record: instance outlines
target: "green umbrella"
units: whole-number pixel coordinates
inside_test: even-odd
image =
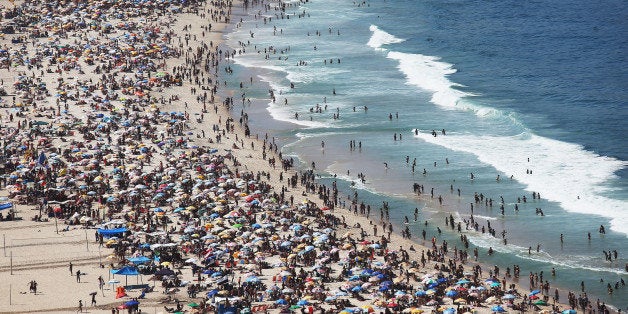
[[[238,229],[242,227],[243,225],[239,223],[232,225],[233,228],[237,228]]]
[[[192,303],[188,303],[187,305],[193,308],[196,307],[197,307],[200,305],[194,302],[190,302]]]
[[[547,305],[547,302],[543,300],[539,300],[533,303],[536,305]]]

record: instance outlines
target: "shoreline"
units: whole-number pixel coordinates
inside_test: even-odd
[[[109,275],[108,268],[98,268],[96,261],[109,257],[103,252],[109,249],[94,250],[98,245],[92,238],[93,229],[84,229],[73,226],[56,238],[49,238],[56,235],[54,222],[50,220],[46,223],[32,222],[29,218],[36,214],[32,209],[32,205],[18,207],[25,219],[21,221],[0,223],[0,228],[3,233],[9,233],[9,250],[21,247],[29,251],[28,255],[17,254],[13,255],[15,264],[13,270],[18,276],[10,276],[11,287],[16,287],[26,284],[26,280],[38,280],[45,293],[38,295],[39,299],[33,299],[30,294],[13,294],[14,299],[10,303],[16,302],[15,307],[7,308],[9,312],[35,311],[48,312],[56,311],[60,312],[75,311],[77,299],[83,300],[85,307],[89,312],[102,311],[110,311],[109,307],[118,305],[122,301],[110,298],[115,284],[107,292],[106,304],[99,303],[97,308],[88,307],[88,291],[97,290],[94,276],[98,275],[102,276]],[[244,136],[244,131],[237,122],[239,117],[219,103],[225,100],[216,100],[215,105],[219,113],[214,115],[211,114],[212,109],[210,104],[206,112],[202,112],[202,104],[195,102],[194,96],[185,90],[196,85],[186,83],[179,88],[166,89],[162,96],[169,97],[179,94],[180,100],[174,102],[174,105],[164,105],[159,109],[166,112],[182,110],[190,111],[190,117],[196,118],[202,114],[206,116],[207,121],[202,117],[200,123],[195,122],[194,119],[188,119],[186,124],[190,132],[195,132],[187,139],[191,144],[201,143],[205,144],[197,146],[207,146],[221,150],[220,153],[226,152],[236,158],[229,161],[237,164],[235,160],[241,161],[242,165],[230,167],[232,172],[239,173],[245,173],[251,170],[253,175],[257,172],[266,172],[271,173],[269,182],[274,188],[274,193],[280,193],[280,186],[284,186],[286,182],[278,179],[281,171],[274,168],[268,164],[268,158],[275,158],[280,157],[271,151],[263,158],[264,153],[260,149],[263,145],[263,139],[257,140]],[[81,283],[77,286],[72,284],[73,278],[67,279],[67,275],[60,275],[56,272],[64,272],[68,261],[73,261],[75,267],[87,268],[86,274],[91,282]],[[218,133],[211,133],[209,124],[218,124],[222,130],[228,117],[234,120],[229,124],[234,126],[234,132],[224,132],[221,138],[222,143],[209,143],[205,136],[198,133],[199,130],[206,131],[213,136]],[[296,203],[300,202],[304,194],[315,199],[318,193],[306,192],[302,185],[297,184],[286,191],[286,197],[293,195]],[[146,294],[147,299],[141,300],[143,309],[161,309],[163,304],[158,303],[161,293],[154,292]],[[370,223],[365,217],[351,214],[342,210],[336,210],[335,215],[346,216],[348,225],[352,226],[358,223],[363,227]],[[427,247],[421,247],[403,239],[396,234],[391,234],[391,241],[396,244],[403,243],[403,248],[408,248],[412,245],[418,246],[417,253],[422,250],[427,252]],[[26,227],[36,229],[33,233],[42,234],[42,237],[19,238],[14,236],[21,234]],[[178,66],[185,66],[185,58],[175,60],[167,59],[168,69]],[[275,271],[271,269],[263,269],[260,274],[264,282],[269,282]],[[186,221],[169,211],[168,215],[172,220],[172,226],[177,227]],[[36,248],[42,245],[41,239],[51,239],[50,244],[57,246],[51,251]],[[53,287],[67,289],[64,293],[70,294],[74,298],[63,299],[62,294],[53,294]],[[32,254],[40,254],[42,261],[37,263],[27,264],[23,261],[32,259]],[[89,112],[78,106],[69,110],[77,116]],[[359,228],[340,228],[333,233],[342,234],[349,232],[356,232]],[[140,164],[139,159],[129,155],[124,157],[139,168]],[[222,38],[224,28],[219,32],[215,33],[214,47]],[[7,273],[7,261],[5,257],[0,267],[2,273]],[[186,298],[182,289],[176,295],[182,299],[199,300],[199,298]],[[184,276],[192,282],[195,276],[189,276],[188,267],[184,268]],[[166,153],[165,157],[159,157],[155,154],[154,159],[166,162],[166,157],[174,157]],[[298,172],[291,170],[283,173],[284,177],[289,177]],[[220,61],[219,69],[229,63],[219,56]],[[198,35],[202,31],[193,26],[193,35]],[[188,102],[189,109],[181,107],[184,100]],[[248,142],[254,142],[255,149],[249,149]],[[39,308],[29,308],[29,305],[44,306]],[[64,252],[64,256],[60,257],[56,254],[60,251]],[[54,140],[59,145],[63,145],[59,138]],[[75,134],[72,138],[80,140],[79,134]],[[342,255],[347,254],[349,250],[342,249]],[[26,242],[22,244],[15,244],[16,240]],[[335,288],[343,282],[331,284]],[[366,237],[370,240],[377,240],[377,237]],[[1,306],[0,312],[5,312],[5,306]],[[316,200],[320,207],[325,205]],[[352,241],[345,237],[345,241],[351,243]],[[337,276],[341,268],[336,268]],[[90,288],[84,288],[84,284],[88,284]],[[157,167],[153,165],[152,170],[155,171]],[[99,301],[103,300],[98,293]],[[166,303],[167,306],[172,306],[172,303]],[[55,274],[47,274],[54,270]],[[9,295],[3,290],[3,295]],[[104,298],[105,291],[101,290]],[[229,199],[230,203],[236,199]],[[282,236],[289,236],[284,232]],[[27,303],[40,301],[34,304]],[[561,304],[562,309],[567,307]],[[156,147],[154,152],[159,152]],[[148,170],[149,165],[144,165]],[[196,15],[190,15],[192,19]],[[244,274],[244,268],[240,274]],[[247,143],[242,144],[245,139]],[[84,244],[86,249],[82,250]],[[308,221],[308,218],[301,221]],[[352,245],[357,248],[357,244]],[[236,279],[232,277],[232,281]],[[270,311],[274,313],[278,311]]]

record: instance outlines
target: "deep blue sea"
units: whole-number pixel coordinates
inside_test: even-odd
[[[329,0],[312,0],[308,2],[293,2],[283,11],[252,6],[226,38],[228,47],[237,50],[232,74],[222,74],[239,110],[247,111],[254,134],[274,136],[281,144],[284,155],[294,156],[306,170],[314,162],[324,184],[337,180],[345,195],[357,194],[373,206],[376,219],[383,200],[390,203],[392,220],[402,228],[405,215],[411,218],[410,228],[415,237],[425,228],[429,238],[437,236],[460,248],[459,234],[445,226],[445,217],[453,214],[474,247],[479,247],[481,262],[504,266],[520,265],[524,287],[528,272],[543,272],[553,287],[580,292],[580,282],[584,280],[589,296],[626,309],[628,305],[628,288],[621,287],[609,296],[606,286],[627,278],[628,244],[628,123],[628,4],[624,1],[383,1],[360,2]],[[463,219],[469,221],[475,192],[493,200],[492,208],[475,202],[473,216],[481,228],[490,222],[498,237],[466,228]],[[618,258],[606,262],[603,251],[618,250]],[[424,192],[420,198],[412,191],[413,182],[424,186]],[[413,222],[414,208],[420,208],[419,221]],[[490,246],[498,253],[491,256],[485,254]],[[276,101],[270,100],[268,90],[274,90]],[[352,140],[361,148],[349,149]],[[366,182],[360,182],[357,175],[364,174]],[[436,231],[437,226],[446,231],[440,236]],[[548,275],[554,266],[557,277]]]

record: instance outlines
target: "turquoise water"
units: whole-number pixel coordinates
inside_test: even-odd
[[[470,207],[475,191],[495,200],[492,208],[475,203],[474,215],[481,227],[490,221],[499,238],[463,230],[486,264],[520,265],[523,273],[544,271],[546,277],[554,266],[559,276],[551,279],[552,286],[579,291],[580,280],[585,281],[589,295],[623,308],[628,306],[625,287],[608,296],[605,283],[628,279],[624,267],[628,261],[623,250],[628,246],[628,190],[625,170],[628,150],[624,136],[628,111],[625,106],[627,77],[625,55],[627,46],[626,7],[620,0],[602,3],[486,1],[373,1],[359,6],[351,2],[324,0],[301,3],[295,2],[283,13],[273,9],[260,12],[268,20],[253,16],[260,8],[249,9],[250,16],[226,36],[229,47],[245,51],[235,57],[234,75],[222,75],[230,87],[245,82],[234,94],[244,93],[253,101],[242,108],[249,114],[253,133],[276,135],[285,154],[296,157],[305,167],[315,162],[325,184],[337,179],[346,195],[356,191],[376,209],[383,200],[391,204],[391,218],[401,225],[405,215],[412,217],[415,206],[421,208],[420,221],[429,221],[428,236],[436,235],[436,227],[446,230],[443,217],[454,215],[457,221],[470,218]],[[426,199],[419,200],[411,191],[414,182],[424,185]],[[619,259],[607,263],[601,251],[619,250]],[[457,233],[447,231],[442,236],[460,248]],[[413,235],[421,234],[423,223],[410,224]],[[349,150],[350,140],[363,144],[361,150]],[[540,244],[540,253],[528,254],[528,248]],[[267,89],[275,90],[276,102],[269,101]],[[365,185],[357,181],[359,172],[367,176]],[[490,246],[498,253],[489,257],[485,252]],[[507,246],[498,235],[506,229]],[[500,196],[504,198],[504,214],[499,210]],[[597,233],[601,224],[608,230],[605,235]],[[542,200],[532,199],[532,192],[540,193]],[[536,215],[535,208],[542,208],[544,216]],[[435,201],[440,194],[444,205]],[[516,202],[525,195],[529,201]],[[416,157],[414,174],[411,164]],[[435,199],[429,198],[433,187]],[[252,76],[255,84],[247,84]]]

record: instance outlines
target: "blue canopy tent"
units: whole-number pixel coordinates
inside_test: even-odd
[[[13,209],[13,203],[9,202],[5,203],[0,204],[0,211],[7,209],[8,209],[8,213],[6,216],[6,218],[11,220],[16,219],[14,215],[15,215],[16,212]]]
[[[114,269],[109,272],[114,275],[125,275],[125,285],[128,285],[128,276],[137,276],[140,274],[136,267],[129,266],[125,266],[119,269]]]
[[[104,229],[100,228],[96,231],[100,234],[104,236],[103,237],[107,238],[124,233],[125,232],[129,230],[125,227],[121,227],[123,228],[108,229]]]
[[[13,203],[3,203],[5,204],[0,204],[0,210],[8,209],[13,207]]]

